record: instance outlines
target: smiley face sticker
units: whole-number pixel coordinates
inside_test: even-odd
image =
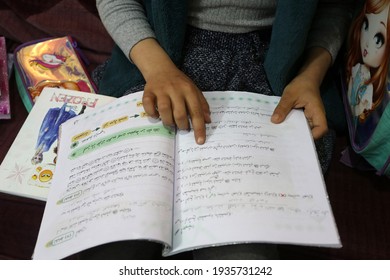
[[[53,164],[49,164],[41,166],[37,166],[29,180],[29,184],[34,186],[41,187],[45,188],[50,186],[53,177],[55,165]]]

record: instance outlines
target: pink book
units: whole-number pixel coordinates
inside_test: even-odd
[[[7,61],[7,54],[6,50],[5,39],[4,37],[0,37],[0,119],[10,119],[11,117],[10,107],[9,94],[8,72]]]

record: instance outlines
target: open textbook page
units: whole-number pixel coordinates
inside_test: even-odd
[[[194,143],[192,133],[179,132],[176,141],[176,172],[174,198],[173,250],[171,254],[186,250],[190,247],[196,248],[216,244],[228,244],[234,242],[260,242],[287,243],[341,247],[337,230],[328,200],[323,178],[309,127],[302,111],[292,110],[285,122],[276,125],[270,122],[271,115],[280,98],[251,93],[227,92],[216,92],[206,95],[211,109],[212,123],[207,126],[207,144],[200,146]]]
[[[57,164],[58,175],[53,178],[53,189],[49,194],[34,255],[34,258],[59,259],[93,246],[113,241],[127,239],[145,239],[171,244],[173,183],[174,173],[174,130],[164,127],[161,122],[147,117],[142,107],[142,92],[115,100],[107,106],[66,123],[61,128],[60,143]]]
[[[120,240],[141,239],[159,242],[165,245],[164,256],[201,247],[242,242],[263,242],[339,246],[339,238],[327,197],[325,187],[308,126],[302,112],[297,110],[292,112],[283,124],[275,125],[270,122],[270,116],[279,99],[245,92],[205,92],[211,111],[212,124],[207,125],[207,142],[202,146],[195,144],[193,133],[180,131],[176,135],[172,128],[164,127],[160,121],[149,118],[142,110],[142,92],[120,98],[106,106],[67,122],[62,126],[57,166],[61,171],[53,179],[53,187],[49,195],[34,255],[35,259],[59,259],[97,245]]]

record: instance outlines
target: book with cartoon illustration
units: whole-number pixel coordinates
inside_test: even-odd
[[[250,242],[285,243],[337,247],[341,246],[338,233],[330,206],[309,127],[302,111],[294,110],[282,124],[271,124],[270,117],[280,98],[245,92],[204,92],[210,106],[212,123],[206,126],[207,140],[204,145],[196,145],[192,131],[177,131],[146,115],[141,102],[142,91],[118,99],[105,106],[65,122],[61,127],[57,168],[62,172],[56,172],[48,198],[34,254],[34,259],[60,259],[91,247],[115,241],[140,239],[158,242],[165,245],[164,256],[207,246]]]
[[[64,121],[114,100],[115,98],[106,96],[70,90],[54,88],[45,88],[33,109],[28,116],[0,166],[0,192],[42,200],[46,200],[49,189],[55,169],[57,156],[57,140],[59,127]]]
[[[343,97],[349,132],[350,146],[343,153],[342,161],[350,166],[362,169],[375,170],[378,175],[386,175],[390,177],[390,126],[390,85],[389,81],[390,65],[390,48],[388,42],[390,34],[390,0],[365,0],[358,8],[358,12],[352,22],[347,43],[347,52],[345,64],[345,73],[343,77]]]

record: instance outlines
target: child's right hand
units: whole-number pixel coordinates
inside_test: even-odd
[[[182,130],[187,130],[191,129],[189,119],[191,120],[193,131],[194,129],[195,139],[198,144],[203,144],[206,139],[206,132],[205,123],[210,123],[210,113],[208,104],[202,93],[192,81],[191,79],[178,69],[165,52],[158,44],[155,40],[150,38],[142,41],[135,45],[131,51],[131,58],[140,70],[146,81],[143,98],[143,105],[147,114],[156,118],[160,117],[165,125],[175,125]]]
[[[147,114],[156,118],[160,117],[165,125],[175,125],[182,130],[189,130],[190,126],[189,119],[191,119],[192,126],[195,135],[195,139],[198,144],[204,144],[206,135],[205,123],[210,123],[210,114],[207,102],[202,93],[190,79],[182,72],[175,67],[177,69],[167,69],[149,78],[146,82],[143,98],[143,105]]]

